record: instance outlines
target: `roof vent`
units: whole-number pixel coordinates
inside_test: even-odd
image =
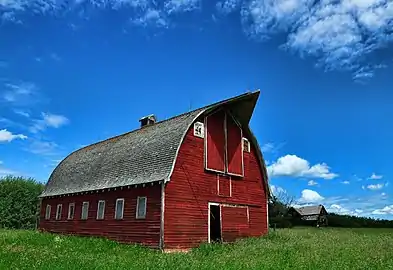
[[[153,114],[140,118],[142,119],[139,119],[140,124],[141,122],[141,127],[152,125],[155,123],[156,123],[156,118],[154,114]]]

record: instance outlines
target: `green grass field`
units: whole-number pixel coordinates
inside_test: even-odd
[[[373,229],[364,229],[301,228],[278,230],[265,237],[241,240],[234,244],[222,245],[205,245],[188,253],[165,254],[133,245],[122,245],[108,240],[76,237],[67,237],[28,231],[0,230],[0,269],[92,269],[260,269],[311,269],[315,270],[326,269],[340,270],[349,269],[365,269],[369,270],[386,269],[393,269],[393,230]]]

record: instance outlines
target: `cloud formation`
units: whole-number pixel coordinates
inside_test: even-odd
[[[27,136],[26,136],[22,134],[14,134],[6,129],[2,129],[1,131],[0,129],[0,143],[5,142],[10,142],[16,139],[20,139],[22,140],[27,139]]]
[[[302,57],[307,56],[316,59],[317,65],[327,70],[351,71],[355,80],[372,77],[376,69],[385,67],[385,63],[378,61],[377,52],[385,49],[393,40],[393,2],[389,0],[258,0],[225,0],[215,2],[215,13],[226,15],[237,11],[241,21],[246,35],[254,39],[262,41],[269,39],[278,34],[286,35],[286,41],[281,47]],[[0,4],[0,18],[4,21],[10,21],[19,22],[22,14],[29,12],[37,14],[57,15],[63,12],[84,12],[90,9],[130,9],[130,20],[134,25],[159,27],[168,28],[179,14],[186,14],[192,11],[202,10],[201,0],[168,0],[164,1],[144,0],[77,0],[65,1],[43,0],[2,0]],[[205,11],[211,13],[211,8]]]
[[[285,143],[281,143],[277,144],[275,143],[269,142],[262,145],[261,150],[264,153],[277,153],[283,146],[284,148]]]
[[[271,191],[274,196],[279,196],[281,194],[286,194],[287,192],[286,190],[279,186],[274,185],[270,185],[270,187]]]
[[[309,180],[311,181],[308,181],[308,186],[314,186],[319,184],[315,181],[313,180]]]
[[[57,155],[57,152],[58,146],[56,143],[48,141],[44,141],[34,140],[29,146],[29,147],[25,149],[25,150],[34,154],[46,156],[50,156]]]
[[[364,189],[375,190],[379,190],[383,188],[384,186],[384,184],[369,184],[371,185],[363,186],[361,187]]]
[[[338,174],[331,172],[330,168],[327,164],[323,163],[316,164],[311,166],[309,162],[306,160],[296,156],[297,155],[288,155],[281,157],[275,162],[267,167],[268,172],[270,176],[274,177],[275,176],[302,177],[310,177],[317,178],[330,179],[337,178]]]
[[[298,202],[301,203],[316,203],[321,202],[324,198],[318,192],[308,189],[304,189],[301,193],[301,197]]]
[[[26,82],[21,82],[19,83],[8,83],[4,84],[5,90],[2,96],[2,99],[7,102],[16,104],[29,102],[29,99],[30,101],[32,95],[34,95],[37,89],[36,85],[34,83]]]
[[[372,214],[377,215],[385,215],[389,214],[393,215],[393,203],[392,205],[386,206],[381,209],[377,209],[372,212]]]
[[[367,179],[374,180],[378,180],[383,178],[383,176],[382,175],[378,175],[374,173]]]
[[[34,124],[30,127],[30,132],[35,133],[45,130],[47,127],[58,128],[62,126],[66,125],[70,122],[68,118],[62,115],[58,115],[49,113],[42,113],[42,119],[36,120],[34,120]]]
[[[24,117],[29,118],[30,116],[30,114],[28,112],[20,110],[15,109],[14,112],[14,113]]]
[[[242,10],[242,17],[246,30],[252,37],[264,40],[270,38],[275,34],[283,33],[287,35],[287,41],[282,47],[303,56],[316,57],[318,64],[328,70],[348,70],[352,72],[355,79],[371,77],[375,69],[383,67],[382,63],[371,63],[371,54],[385,47],[393,38],[393,3],[389,0],[322,0],[318,1],[304,0],[255,0],[243,3]]]

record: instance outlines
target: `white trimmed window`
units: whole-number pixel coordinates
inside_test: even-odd
[[[71,219],[75,218],[74,217],[75,209],[75,203],[69,203],[68,212],[68,217],[66,218]]]
[[[51,210],[51,205],[47,205],[46,207],[45,218],[47,220],[51,219],[50,218]]]
[[[57,206],[56,215],[56,220],[60,220],[61,219],[62,211],[62,204],[58,204]]]
[[[204,138],[204,124],[200,122],[195,122],[194,125],[194,136],[202,138]]]
[[[104,219],[105,207],[105,202],[104,200],[100,200],[98,201],[97,212],[97,217],[95,218],[100,219]]]
[[[116,200],[115,213],[115,219],[123,219],[124,207],[124,199],[122,198],[120,198]]]
[[[137,205],[136,218],[138,219],[142,219],[146,218],[147,199],[147,198],[148,197],[138,197],[137,200]]]
[[[243,151],[246,152],[250,152],[250,143],[248,139],[243,137],[242,141],[243,145]]]
[[[82,220],[86,220],[88,218],[89,202],[83,202],[82,206],[81,217]]]

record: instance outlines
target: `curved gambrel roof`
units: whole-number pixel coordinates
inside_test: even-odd
[[[82,192],[140,184],[145,184],[160,181],[169,181],[171,176],[179,149],[187,131],[199,116],[220,106],[231,106],[231,110],[250,131],[248,126],[259,92],[248,93],[185,113],[175,117],[90,145],[80,149],[72,153],[59,163],[52,173],[40,197],[54,196]],[[255,136],[250,132],[251,141],[256,147],[261,166],[263,170],[267,191],[270,192],[267,182],[266,166]]]

